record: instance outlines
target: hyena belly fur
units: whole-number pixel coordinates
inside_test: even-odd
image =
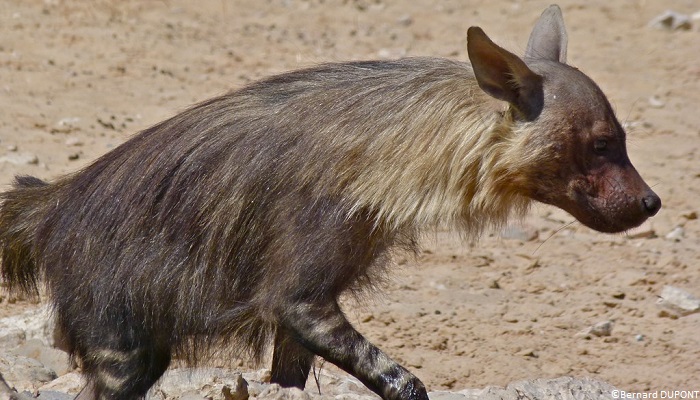
[[[552,6],[538,20],[523,60],[496,45],[478,28],[468,29],[469,63],[432,58],[326,64],[265,79],[193,107],[141,133],[77,173],[46,183],[31,177],[18,177],[13,189],[0,195],[0,238],[3,277],[11,289],[37,293],[38,280],[44,280],[67,348],[80,364],[88,382],[80,399],[126,399],[143,397],[164,372],[173,356],[193,361],[213,345],[223,344],[260,360],[268,344],[273,344],[272,381],[303,388],[315,356],[323,357],[349,372],[385,399],[428,399],[423,383],[359,334],[349,323],[338,305],[339,296],[378,284],[395,248],[413,249],[421,231],[451,225],[469,237],[525,212],[532,199],[559,206],[592,228],[613,233],[636,226],[657,211],[661,203],[628,162],[623,132],[601,90],[586,76],[565,64],[566,37],[558,7]]]

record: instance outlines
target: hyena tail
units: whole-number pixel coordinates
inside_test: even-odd
[[[0,194],[0,273],[3,281],[11,292],[22,292],[26,294],[38,294],[37,286],[38,274],[35,258],[34,241],[37,230],[49,205],[50,192],[52,188],[49,184],[37,178],[26,176],[21,176],[16,178],[12,189]]]

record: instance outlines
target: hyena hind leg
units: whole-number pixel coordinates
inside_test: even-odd
[[[286,329],[279,327],[275,336],[271,375],[271,382],[276,383],[284,387],[296,387],[303,390],[311,368],[314,361],[315,355],[293,338]]]
[[[127,350],[123,349],[101,348],[92,349],[80,357],[83,371],[87,378],[88,383],[78,396],[78,400],[100,400],[143,399],[152,385],[162,376],[170,363],[170,349],[159,349],[149,346],[143,346]]]

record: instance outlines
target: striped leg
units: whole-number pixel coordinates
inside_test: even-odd
[[[148,390],[162,375],[168,367],[170,360],[169,351],[158,351],[149,347],[142,347],[131,350],[119,350],[103,348],[89,351],[86,355],[81,357],[83,370],[88,380],[88,384],[79,395],[77,399],[105,400],[128,399],[139,399],[144,398]]]
[[[284,310],[283,323],[287,329],[303,346],[355,376],[369,388],[386,400],[428,400],[426,389],[420,380],[394,361],[355,330],[347,320],[336,302],[330,304],[298,303]]]
[[[305,385],[315,356],[291,336],[288,333],[285,329],[280,327],[277,331],[275,339],[272,366],[272,371],[271,382],[279,384],[284,387],[295,387],[303,389]]]

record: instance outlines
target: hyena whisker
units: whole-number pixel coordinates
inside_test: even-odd
[[[542,246],[556,235],[565,229],[577,222],[578,221],[574,220],[564,224],[564,225],[560,227],[553,232],[544,240],[540,243],[532,253],[532,255],[534,255],[539,251]]]
[[[623,126],[628,125],[631,115],[634,110],[635,107],[640,100],[639,96],[638,98],[635,99],[630,106],[630,108],[625,117],[623,121]]]

